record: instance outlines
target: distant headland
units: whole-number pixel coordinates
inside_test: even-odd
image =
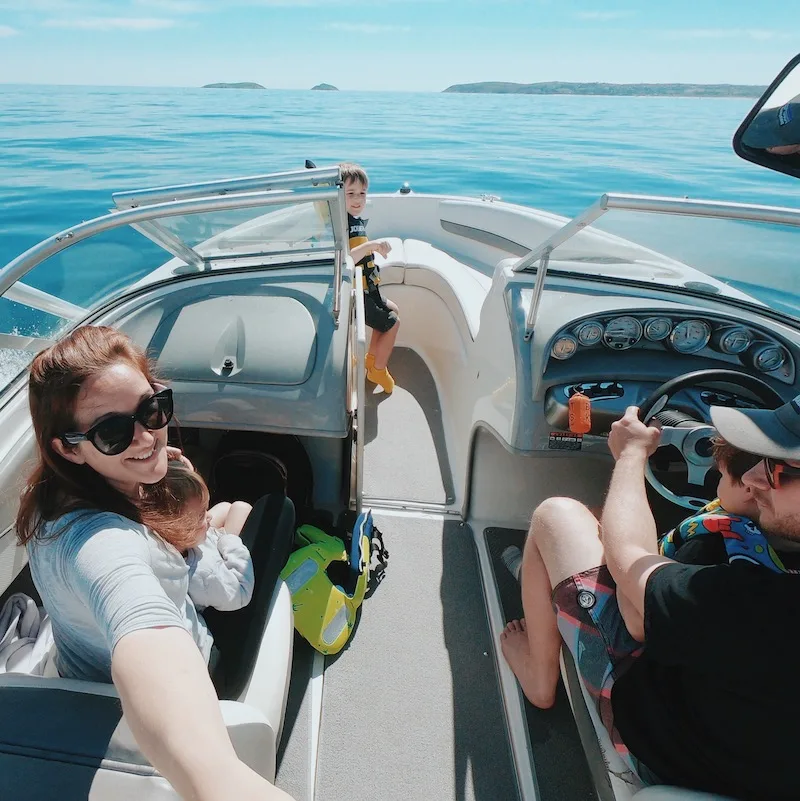
[[[201,88],[222,89],[256,89],[263,90],[267,88],[255,82],[236,82],[234,83],[213,83],[205,85]]]
[[[550,95],[556,94],[620,96],[660,96],[757,98],[764,92],[767,87],[752,85],[668,83],[659,84],[643,83],[622,84],[608,83],[581,83],[552,81],[527,84],[504,82],[483,82],[453,85],[442,91],[456,93],[488,93]]]
[[[328,91],[338,91],[337,87],[330,84],[324,83],[320,83],[320,84],[313,86],[311,90]]]

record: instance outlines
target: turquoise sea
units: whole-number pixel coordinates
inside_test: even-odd
[[[0,266],[43,238],[79,222],[106,213],[112,191],[300,168],[307,157],[320,164],[357,160],[368,169],[374,191],[393,191],[407,180],[416,191],[491,195],[572,216],[607,191],[707,198],[800,206],[800,182],[739,160],[731,150],[731,137],[752,103],[739,99],[476,95],[433,93],[385,93],[38,86],[6,86],[0,86]]]

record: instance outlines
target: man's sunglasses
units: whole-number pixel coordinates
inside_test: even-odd
[[[773,489],[780,489],[784,478],[793,478],[800,477],[800,467],[791,465],[781,460],[765,457],[764,461],[766,469],[766,474],[769,485]]]
[[[94,447],[104,455],[117,455],[125,451],[131,444],[134,438],[136,421],[150,431],[161,429],[168,425],[173,415],[173,402],[172,389],[166,388],[143,400],[132,415],[115,414],[100,421],[85,432],[70,432],[62,434],[60,438],[66,445],[75,446],[84,441],[91,442]]]

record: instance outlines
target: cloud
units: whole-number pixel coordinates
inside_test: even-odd
[[[673,39],[749,39],[757,41],[767,41],[775,39],[781,39],[794,38],[791,33],[765,29],[741,29],[711,28],[709,29],[689,29],[664,31],[662,35],[666,38]]]
[[[353,33],[365,35],[371,35],[394,32],[407,32],[412,29],[408,26],[402,26],[362,23],[345,23],[336,22],[329,23],[326,27],[330,29],[348,33]]]
[[[144,7],[158,9],[159,12],[170,14],[186,14],[203,13],[213,11],[215,8],[213,4],[204,2],[200,0],[133,0],[134,5],[138,7]]]
[[[580,11],[572,14],[574,19],[586,21],[607,21],[619,19],[632,16],[634,12],[630,11],[618,10],[620,11]]]
[[[4,25],[0,25],[0,38],[13,36],[18,34],[20,32],[15,29],[9,26]]]
[[[105,31],[116,30],[141,31],[151,31],[172,28],[177,25],[176,20],[153,18],[134,18],[120,17],[116,18],[104,17],[88,17],[72,19],[50,19],[43,22],[44,27]]]

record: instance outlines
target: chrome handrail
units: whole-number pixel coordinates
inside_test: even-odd
[[[512,266],[512,272],[519,272],[540,261],[535,280],[532,299],[526,318],[524,337],[528,341],[534,332],[539,305],[534,299],[538,300],[542,294],[550,258],[556,249],[611,209],[695,217],[700,217],[769,223],[800,227],[800,209],[728,202],[669,198],[667,197],[608,193],[603,195],[583,212],[570,220]]]
[[[119,210],[175,200],[182,200],[217,195],[236,194],[247,192],[309,187],[325,184],[336,184],[340,182],[340,168],[337,166],[299,170],[231,179],[224,179],[203,183],[175,185],[112,193],[112,199]]]

